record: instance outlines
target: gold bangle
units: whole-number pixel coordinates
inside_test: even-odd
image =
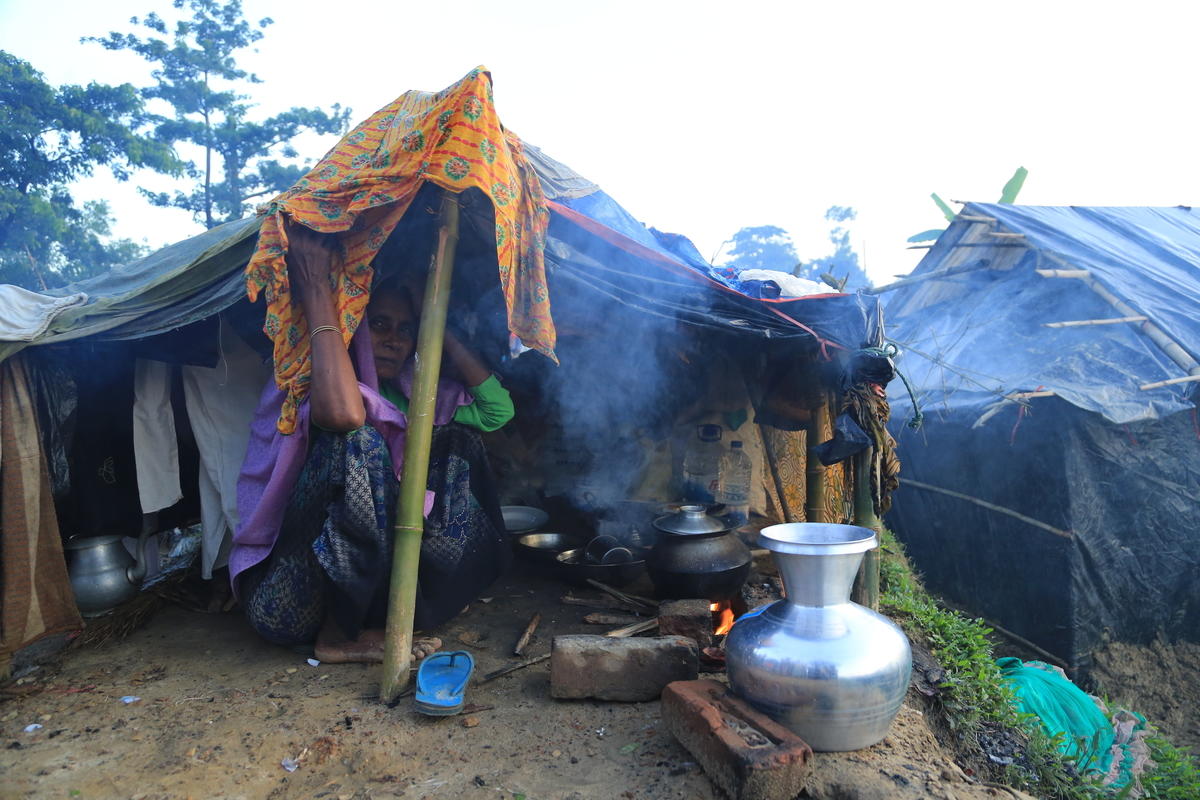
[[[327,331],[335,332],[340,334],[340,330],[338,327],[330,325],[323,325],[317,327],[310,332],[310,340],[320,332]]]

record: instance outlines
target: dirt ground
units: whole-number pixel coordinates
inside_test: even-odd
[[[558,702],[550,699],[547,661],[469,689],[467,714],[437,720],[415,713],[407,696],[392,709],[376,701],[378,667],[359,665],[309,665],[304,657],[258,640],[238,614],[208,615],[169,605],[126,640],[70,650],[26,676],[16,689],[30,692],[0,703],[0,793],[3,797],[156,798],[390,798],[637,798],[694,800],[721,796],[688,753],[662,728],[657,703]],[[888,737],[875,747],[853,753],[816,755],[806,796],[825,800],[1024,797],[1008,790],[972,783],[937,744],[916,693],[911,692]],[[560,604],[565,585],[519,569],[457,619],[437,632],[448,649],[468,648],[477,660],[476,677],[517,660],[509,652],[533,611],[541,611],[544,620],[527,654],[547,653],[554,634],[605,631],[581,622],[588,608]],[[300,762],[293,773],[281,766],[286,758]]]
[[[1138,711],[1159,728],[1175,746],[1188,749],[1193,755],[1200,756],[1200,718],[1196,715],[1200,705],[1200,643],[1156,641],[1147,647],[1113,642],[1094,655],[1095,666],[1093,676],[1099,685],[1097,692],[1110,700],[1112,704]]]

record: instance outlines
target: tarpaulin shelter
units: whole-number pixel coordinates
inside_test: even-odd
[[[907,469],[890,520],[932,588],[1086,671],[1090,653],[1109,639],[1144,643],[1159,635],[1196,640],[1200,635],[1200,432],[1196,408],[1200,379],[1200,212],[1187,207],[1139,208],[1040,207],[968,203],[908,278],[898,283],[887,305],[889,335],[904,352],[898,364],[913,384],[926,421],[920,431],[893,425]],[[899,420],[911,407],[892,386]]]
[[[586,360],[605,390],[627,399],[636,363],[650,371],[663,366],[638,357],[649,339],[667,330],[722,346],[731,342],[746,362],[747,385],[769,448],[772,474],[764,477],[774,512],[787,519],[804,519],[805,448],[802,427],[824,440],[833,430],[828,398],[850,375],[854,353],[881,343],[882,321],[878,302],[870,296],[837,294],[797,299],[761,299],[748,296],[705,261],[685,238],[645,227],[594,184],[504,130],[509,147],[522,150],[543,198],[546,216],[544,234],[545,296],[534,300],[552,305],[556,327],[599,342],[621,358],[605,358],[595,350],[559,351],[560,362]],[[0,358],[11,364],[18,354],[36,375],[28,381],[42,406],[36,429],[56,494],[75,492],[69,476],[79,471],[69,421],[96,416],[120,421],[106,426],[110,445],[129,451],[105,459],[105,476],[132,471],[131,414],[135,359],[150,359],[212,372],[212,386],[221,387],[230,360],[227,346],[233,333],[262,357],[269,357],[273,343],[262,335],[264,308],[246,298],[246,266],[261,243],[261,216],[228,223],[95,278],[39,295],[12,287],[0,288],[0,303],[17,310],[0,329]],[[520,372],[522,343],[547,353],[546,340],[514,326],[512,285],[498,279],[506,267],[498,229],[497,197],[513,187],[467,187],[462,193],[462,229],[450,317],[487,348],[502,372]],[[427,211],[441,182],[417,180],[389,234],[372,241],[380,259],[419,258],[432,248],[433,217]],[[63,535],[101,532],[83,524],[135,531],[139,517],[135,490],[133,502],[106,502],[103,518],[64,523]],[[835,522],[845,518],[848,475],[832,470],[827,475],[832,490],[823,500]],[[84,397],[83,385],[93,373],[120,370],[125,390]],[[377,127],[387,118],[384,138],[402,148],[413,144],[396,114],[371,117]],[[827,410],[814,422],[787,421],[789,412],[803,405],[797,383],[811,387],[813,398],[799,418],[818,406]],[[674,361],[712,383],[703,347]],[[661,406],[663,397],[686,388],[660,381],[655,395],[633,404],[640,414]],[[437,97],[455,99],[454,113],[472,118],[471,91],[456,95],[450,88]],[[60,377],[80,384],[79,394],[58,402],[50,395]],[[189,413],[226,400],[199,392],[189,395]],[[171,387],[158,396],[160,412],[171,415]],[[18,532],[5,524],[4,541],[16,543]],[[579,426],[603,426],[607,420],[587,418]],[[440,167],[459,174],[463,165],[448,162]],[[475,71],[464,80],[477,83],[487,74]],[[745,420],[731,414],[730,430]],[[437,119],[438,130],[447,133],[446,120]],[[27,525],[20,535],[37,538]]]

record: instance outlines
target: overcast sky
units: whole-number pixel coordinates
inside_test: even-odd
[[[258,51],[241,60],[265,82],[250,89],[265,115],[296,105],[349,105],[360,120],[407,89],[440,90],[479,64],[492,70],[498,110],[507,127],[598,184],[645,223],[690,237],[707,257],[742,226],[774,224],[790,231],[803,258],[829,251],[824,210],[835,203],[859,210],[852,238],[876,283],[911,269],[920,254],[906,249],[906,237],[944,223],[928,193],[949,199],[994,201],[1017,165],[1030,170],[1020,203],[1058,205],[1191,205],[1200,202],[1196,85],[1200,4],[1193,2],[787,2],[674,0],[409,3],[244,0],[247,18],[273,17]],[[81,36],[131,30],[128,18],[155,10],[170,19],[175,12],[166,0],[0,0],[0,47],[31,62],[51,83],[149,81],[149,67],[135,56],[78,43]],[[78,196],[109,198],[120,234],[157,246],[201,230],[185,212],[152,209],[128,186],[103,177],[89,181]],[[316,139],[301,144],[315,161],[333,142]]]

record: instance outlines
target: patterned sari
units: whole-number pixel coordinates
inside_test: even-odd
[[[347,636],[354,637],[365,627],[380,627],[385,623],[392,558],[396,499],[399,487],[384,438],[370,425],[348,433],[313,430],[308,455],[283,517],[279,535],[269,557],[246,570],[239,578],[239,588],[250,624],[267,640],[289,646],[313,641],[329,613]],[[434,427],[427,487],[436,497],[426,520],[419,567],[415,627],[423,629],[437,626],[456,615],[506,569],[511,555],[505,535],[494,483],[479,433],[456,423]]]

